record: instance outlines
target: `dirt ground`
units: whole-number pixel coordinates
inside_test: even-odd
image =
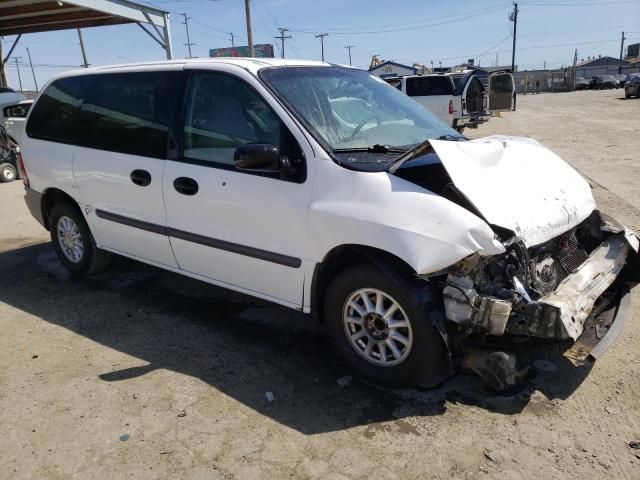
[[[440,479],[640,479],[640,450],[631,449],[629,443],[640,438],[640,296],[635,291],[632,318],[611,350],[592,367],[574,368],[562,359],[560,346],[531,346],[533,358],[550,359],[559,366],[556,373],[539,373],[515,396],[499,396],[489,392],[474,376],[458,375],[437,389],[392,391],[354,379],[342,387],[336,382],[348,373],[334,355],[321,327],[298,313],[120,258],[111,270],[86,282],[71,279],[57,262],[46,234],[29,215],[23,202],[20,182],[0,186],[0,479],[134,478],[247,479],[319,478]],[[639,100],[620,100],[622,90],[519,97],[517,112],[507,114],[468,134],[472,137],[500,133],[532,136],[546,144],[590,178],[601,207],[640,231]]]

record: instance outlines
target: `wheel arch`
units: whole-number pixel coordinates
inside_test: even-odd
[[[41,208],[42,216],[45,228],[49,231],[49,216],[54,205],[61,202],[67,202],[75,206],[80,210],[79,206],[76,200],[67,193],[60,189],[54,187],[48,188],[43,192],[41,200]]]
[[[327,288],[335,276],[343,270],[354,265],[363,264],[374,265],[393,277],[399,275],[410,277],[413,276],[417,278],[417,273],[406,261],[395,255],[384,250],[369,246],[358,244],[344,244],[333,248],[327,253],[321,262],[316,264],[313,274],[310,295],[310,310],[312,317],[321,323],[323,322],[324,306],[323,300]]]

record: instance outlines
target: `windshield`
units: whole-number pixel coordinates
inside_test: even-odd
[[[335,154],[345,150],[364,149],[381,145],[395,149],[408,149],[426,140],[449,136],[461,137],[456,131],[446,125],[420,105],[392,86],[362,70],[337,67],[276,67],[260,71],[260,77],[278,96],[282,98],[307,125],[315,136]],[[379,150],[370,152],[373,157],[384,153]],[[374,161],[361,159],[357,161]]]

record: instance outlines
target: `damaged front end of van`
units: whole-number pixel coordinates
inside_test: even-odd
[[[525,336],[572,343],[564,355],[576,365],[591,362],[600,357],[616,339],[629,312],[629,290],[640,278],[639,237],[615,219],[598,211],[587,182],[577,172],[540,144],[529,139],[509,137],[489,137],[481,140],[455,142],[431,141],[433,159],[420,167],[401,168],[396,174],[415,183],[434,181],[428,169],[444,168],[446,175],[439,177],[438,186],[423,184],[475,213],[487,222],[504,248],[504,252],[497,255],[472,254],[442,271],[420,276],[426,280],[441,285],[449,348],[457,353],[462,366],[475,372],[497,390],[503,390],[515,384],[520,374],[514,353],[490,347],[498,337],[512,338]]]

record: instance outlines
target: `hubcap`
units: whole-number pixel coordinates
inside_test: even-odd
[[[372,288],[365,288],[352,293],[345,303],[343,310],[343,321],[344,331],[351,345],[363,358],[372,363],[381,366],[393,366],[402,363],[410,353],[413,340],[413,336],[410,322],[406,314],[398,302],[389,295],[380,290]]]
[[[6,179],[11,180],[15,177],[15,172],[12,168],[8,167],[5,167],[3,170],[3,175]]]
[[[59,244],[63,253],[68,260],[74,263],[78,263],[82,260],[84,249],[82,237],[78,227],[72,219],[66,216],[59,217],[57,224],[57,234]]]

